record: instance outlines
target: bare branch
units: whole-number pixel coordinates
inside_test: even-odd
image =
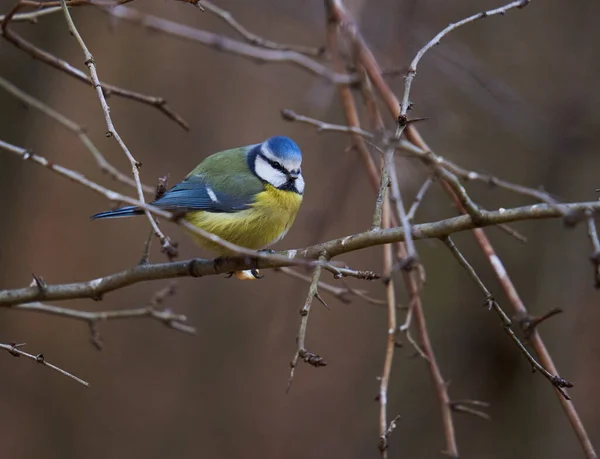
[[[389,434],[393,430],[392,425],[396,423],[393,421],[388,426],[387,407],[388,390],[393,362],[394,353],[396,346],[397,322],[395,288],[392,276],[393,258],[393,250],[391,244],[386,244],[383,248],[383,261],[384,273],[387,279],[386,286],[387,312],[388,321],[387,332],[387,336],[382,373],[380,379],[380,384],[378,398],[380,407],[379,418],[379,448],[382,459],[387,459],[388,440]],[[382,226],[387,229],[390,225],[390,202],[389,197],[384,196],[382,211]],[[387,164],[384,169],[388,169]]]
[[[501,7],[476,14],[451,24],[439,33],[418,52],[410,65],[406,77],[404,95],[401,104],[401,108],[399,118],[402,122],[406,123],[407,119],[406,115],[410,105],[409,97],[412,83],[417,73],[417,67],[420,61],[423,57],[430,49],[439,44],[442,38],[452,31],[477,20],[497,15],[504,15],[508,11],[515,8],[522,8],[528,5],[531,0],[517,0]]]
[[[38,302],[13,305],[11,309],[36,312],[78,320],[91,323],[121,319],[143,318],[144,317],[150,318],[160,322],[171,328],[190,334],[196,334],[195,327],[189,326],[182,323],[187,321],[187,316],[180,314],[176,314],[168,309],[162,310],[158,310],[152,305],[138,308],[110,311],[102,311],[94,312],[71,309]]]
[[[231,53],[254,60],[266,62],[289,63],[328,80],[335,84],[343,84],[353,82],[355,77],[333,72],[328,68],[302,54],[295,51],[287,50],[267,49],[251,45],[217,34],[137,11],[127,7],[119,6],[111,9],[104,9],[107,13],[115,17],[139,24],[145,27],[185,39],[204,44],[219,51]]]
[[[415,215],[425,195],[433,182],[434,179],[431,175],[423,184],[416,195],[410,208],[407,214],[407,219],[410,221],[414,220]]]
[[[589,214],[587,218],[588,236],[592,245],[592,253],[590,259],[594,267],[594,285],[596,289],[600,289],[600,242],[593,214]]]
[[[321,275],[322,269],[321,265],[317,265],[314,270],[307,297],[303,307],[300,309],[301,323],[297,339],[297,350],[290,364],[290,373],[287,390],[289,392],[292,384],[296,367],[299,359],[313,366],[318,367],[328,365],[319,355],[308,351],[305,344],[308,319],[313,299],[318,295],[318,286]],[[319,256],[319,261],[327,261],[328,258],[323,251]]]
[[[205,9],[214,14],[224,21],[248,42],[253,45],[269,49],[287,51],[291,51],[315,57],[321,57],[324,53],[324,48],[312,48],[307,46],[282,44],[268,40],[251,32],[237,21],[230,12],[216,5],[210,1],[204,0],[203,5]]]
[[[538,371],[549,380],[558,391],[568,400],[570,399],[563,388],[568,387],[573,387],[573,383],[562,378],[555,374],[553,374],[541,365],[530,353],[516,335],[512,328],[512,322],[503,310],[472,267],[450,238],[445,238],[444,242],[457,260],[467,271],[473,280],[483,292],[485,297],[485,304],[496,312],[502,320],[504,330],[531,364],[534,370]]]
[[[442,168],[447,170],[450,174],[465,181],[476,181],[507,190],[517,194],[530,197],[538,201],[553,205],[558,203],[550,194],[540,190],[512,183],[489,174],[484,174],[477,172],[468,170],[440,156],[435,155],[432,151],[402,139],[398,144],[398,148],[406,152],[419,157],[423,162],[431,167],[435,170]]]
[[[317,132],[336,132],[357,134],[367,138],[372,138],[374,135],[366,131],[355,126],[351,126],[337,125],[324,122],[320,120],[301,115],[289,109],[283,109],[281,112],[282,118],[287,121],[296,121],[317,127]]]
[[[18,344],[14,343],[10,344],[0,344],[0,349],[4,349],[10,354],[16,357],[24,356],[38,363],[62,374],[78,382],[86,387],[90,387],[89,383],[68,372],[64,370],[59,367],[47,362],[43,354],[33,355],[28,353],[21,350],[20,348],[26,344]]]
[[[407,253],[405,258],[401,262],[401,269],[411,270],[415,263],[418,263],[418,257],[412,237],[410,220],[407,216],[402,199],[394,159],[395,148],[388,148],[385,153],[384,159],[389,173],[390,187],[391,191],[390,196],[390,200],[393,204],[396,211],[396,216],[406,234],[405,244]]]
[[[43,62],[68,74],[85,83],[93,85],[94,83],[87,77],[85,73],[72,66],[67,62],[37,47],[24,39],[10,28],[8,26],[14,16],[21,7],[21,2],[17,4],[10,13],[4,16],[0,28],[0,33],[4,38],[15,46],[28,54],[32,57]],[[176,113],[167,105],[166,100],[160,97],[150,96],[121,88],[116,86],[107,84],[102,82],[101,87],[105,96],[113,95],[129,99],[155,107],[168,117],[185,129],[189,131],[189,125]]]
[[[119,182],[135,187],[137,186],[134,180],[124,174],[106,160],[104,156],[93,143],[87,134],[84,128],[44,103],[21,90],[0,75],[0,86],[9,93],[27,104],[39,110],[75,134],[91,153],[102,172],[106,173]],[[153,192],[153,188],[146,185],[142,185],[143,191],[147,193]]]
[[[329,293],[342,302],[347,304],[352,302],[350,297],[355,296],[363,299],[368,302],[371,302],[375,304],[381,304],[381,300],[376,300],[368,296],[366,290],[352,289],[346,285],[345,287],[338,287],[319,280],[318,287],[319,290]],[[307,276],[291,268],[285,267],[274,268],[275,271],[283,273],[291,277],[302,280],[309,283],[312,281],[312,276]]]

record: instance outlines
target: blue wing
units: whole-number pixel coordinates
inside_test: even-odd
[[[152,204],[165,210],[174,211],[196,211],[201,210],[210,212],[225,213],[234,213],[249,208],[255,200],[256,193],[263,190],[250,189],[243,192],[235,183],[242,181],[241,177],[229,176],[228,179],[230,192],[221,191],[223,187],[210,186],[206,181],[204,177],[196,175],[190,177],[184,181],[176,185],[167,192]]]
[[[211,186],[207,181],[204,175],[192,175],[169,190],[161,197],[151,204],[168,211],[176,212],[203,211],[219,213],[232,213],[247,209],[255,202],[256,194],[264,190],[263,184],[251,174],[244,173],[240,174],[229,174]],[[103,212],[93,215],[91,219],[114,218],[143,214],[140,208],[133,206],[127,206],[116,210]],[[227,192],[222,190],[227,188]]]

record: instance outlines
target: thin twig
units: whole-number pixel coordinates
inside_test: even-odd
[[[14,16],[22,6],[21,3],[17,3],[15,7],[7,14],[4,16],[0,26],[0,34],[8,41],[34,58],[43,62],[68,74],[85,83],[93,85],[93,83],[85,73],[69,64],[69,63],[35,46],[14,32],[8,25]],[[169,107],[165,99],[161,97],[151,96],[128,90],[102,82],[101,86],[106,96],[113,95],[129,99],[155,107],[169,118],[186,130],[189,130],[189,126],[186,121]]]
[[[47,362],[43,354],[33,355],[23,351],[19,348],[25,345],[24,343],[20,344],[13,343],[11,344],[0,344],[0,348],[5,350],[12,355],[16,357],[24,356],[38,363],[62,374],[63,375],[68,377],[87,387],[90,387],[90,384],[82,379],[64,370],[59,367]]]
[[[431,175],[423,184],[416,195],[410,208],[407,214],[407,218],[409,221],[413,221],[416,213],[425,195],[429,189],[434,180],[434,179]]]
[[[355,77],[333,72],[322,64],[296,51],[267,49],[252,45],[217,34],[200,29],[188,26],[156,16],[146,14],[124,6],[120,6],[105,10],[107,13],[115,17],[139,24],[150,29],[157,30],[181,38],[198,42],[222,52],[227,52],[251,59],[255,61],[283,63],[292,64],[311,73],[326,79],[335,84],[344,84],[353,82]]]
[[[594,285],[596,289],[600,289],[600,242],[593,214],[589,212],[587,218],[588,236],[592,245],[592,254],[590,255],[590,259],[593,265],[594,269]]]
[[[454,412],[460,413],[464,413],[479,417],[485,420],[491,420],[491,416],[483,411],[474,407],[483,408],[489,408],[490,404],[489,403],[476,400],[468,400],[455,400],[451,401],[451,407]]]
[[[562,378],[555,374],[553,374],[541,365],[531,354],[516,335],[512,328],[512,322],[508,316],[503,310],[472,267],[449,237],[443,240],[443,241],[460,264],[465,268],[472,279],[483,292],[485,299],[485,304],[496,312],[502,320],[504,330],[531,364],[534,371],[538,371],[549,380],[556,389],[568,400],[570,399],[564,389],[565,387],[573,387],[573,383]]]
[[[32,12],[28,13],[24,13],[14,14],[10,20],[13,22],[29,22],[35,25],[38,21],[38,18],[48,15],[56,13],[62,11],[62,7],[59,6],[51,8],[47,8]],[[0,22],[4,22],[7,15],[0,15]]]
[[[318,287],[319,291],[323,291],[329,293],[342,302],[348,304],[352,302],[351,297],[355,296],[364,300],[369,303],[379,305],[386,303],[382,300],[378,300],[367,295],[367,291],[360,289],[353,289],[345,283],[345,287],[340,287],[321,281],[319,281]],[[273,269],[278,272],[281,272],[294,278],[302,280],[309,283],[312,281],[312,277],[303,274],[291,268],[285,267]]]
[[[390,188],[391,188],[390,199],[393,204],[396,211],[396,216],[405,232],[406,236],[405,242],[407,254],[406,258],[401,261],[402,265],[402,269],[411,270],[418,261],[418,257],[412,237],[411,226],[410,220],[406,214],[398,181],[394,159],[395,148],[388,148],[385,153],[385,161],[389,172]]]
[[[299,332],[297,338],[297,349],[293,358],[290,364],[290,374],[288,382],[287,391],[289,392],[292,384],[296,367],[299,359],[313,366],[318,367],[328,365],[321,356],[308,351],[305,344],[308,319],[313,299],[318,295],[318,286],[322,270],[321,265],[317,265],[314,270],[304,306],[300,309],[301,321]],[[327,261],[328,257],[323,252],[319,257],[319,261]]]
[[[410,64],[405,80],[405,86],[404,93],[401,104],[399,119],[407,122],[407,113],[410,105],[409,97],[412,84],[417,72],[417,67],[420,61],[423,57],[430,49],[439,44],[442,38],[452,31],[477,20],[497,15],[504,15],[508,11],[515,8],[522,8],[528,5],[531,0],[517,0],[501,7],[476,14],[449,25],[439,33],[422,48],[418,52]]]
[[[317,127],[317,132],[333,132],[357,134],[367,138],[373,138],[373,134],[369,133],[369,132],[355,126],[348,126],[332,124],[313,118],[298,114],[292,110],[288,109],[283,109],[281,112],[282,118],[287,121],[296,121]]]
[[[436,155],[428,149],[405,140],[401,140],[397,145],[399,149],[418,157],[428,165],[438,169],[443,168],[455,176],[465,181],[476,181],[484,183],[489,186],[493,186],[507,190],[517,194],[530,197],[538,201],[546,203],[550,205],[556,205],[559,203],[550,194],[540,190],[512,183],[489,174],[484,174],[464,168],[443,157]],[[414,131],[408,130],[409,133]]]
[[[7,80],[0,76],[0,86],[12,95],[24,102],[29,106],[32,106],[56,121],[63,126],[76,135],[92,155],[102,172],[106,173],[114,179],[122,183],[135,187],[137,186],[134,180],[120,171],[106,160],[104,156],[93,143],[82,126],[76,123],[39,100],[26,93]],[[142,185],[143,191],[147,193],[153,192],[153,188],[147,185]]]
[[[214,14],[224,21],[248,42],[253,45],[269,49],[286,51],[289,50],[315,57],[321,57],[324,52],[324,48],[315,48],[299,45],[282,44],[266,39],[251,32],[238,22],[229,11],[222,8],[207,0],[203,0],[203,7],[208,11]]]
[[[171,328],[190,334],[196,334],[196,328],[182,323],[187,321],[187,316],[180,314],[176,314],[168,309],[162,310],[156,310],[155,306],[151,305],[137,308],[109,311],[101,311],[93,312],[76,310],[38,302],[28,303],[13,305],[11,309],[36,312],[68,318],[88,322],[94,322],[147,317],[158,321],[166,325]]]

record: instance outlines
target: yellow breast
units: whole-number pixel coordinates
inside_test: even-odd
[[[284,237],[294,221],[302,200],[302,196],[293,192],[280,190],[270,185],[266,185],[265,191],[258,194],[255,203],[248,209],[233,213],[214,213],[202,211],[190,212],[184,217],[192,224],[239,246],[257,250],[267,247]],[[228,251],[220,246],[193,234],[196,243],[202,247],[216,252],[223,255],[227,255]]]

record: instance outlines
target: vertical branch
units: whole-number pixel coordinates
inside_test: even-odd
[[[392,244],[387,244],[383,246],[383,269],[386,282],[386,295],[388,314],[388,323],[386,347],[384,363],[380,380],[379,399],[380,408],[379,423],[379,448],[383,459],[387,458],[388,439],[389,431],[387,416],[387,405],[388,389],[393,362],[394,352],[396,345],[397,322],[396,311],[396,302],[394,284],[392,276],[393,256]],[[384,190],[383,196],[382,217],[382,224],[384,228],[390,228],[390,202],[388,194]],[[387,168],[388,167],[384,167],[384,172]]]
[[[391,199],[395,206],[397,217],[401,224],[405,232],[406,236],[405,244],[406,246],[407,256],[402,261],[403,269],[411,269],[413,265],[417,260],[417,256],[412,234],[410,221],[407,216],[402,199],[395,166],[394,159],[395,148],[391,147],[385,151],[385,159],[390,177]]]
[[[600,289],[600,242],[593,214],[594,213],[588,212],[587,218],[588,236],[592,245],[592,253],[590,259],[594,267],[594,285],[596,289]]]
[[[299,332],[297,338],[297,349],[293,358],[289,365],[291,367],[287,390],[289,393],[293,380],[296,366],[300,359],[309,364],[316,367],[328,365],[319,355],[307,351],[306,344],[305,345],[308,320],[311,307],[314,297],[320,299],[318,292],[319,281],[322,273],[323,264],[319,262],[314,269],[306,299],[304,305],[300,311],[302,317]],[[323,252],[319,257],[319,261],[323,262],[328,261],[329,257]]]
[[[353,148],[357,150],[367,170],[367,175],[372,186],[377,189],[380,182],[378,170],[362,136],[358,134],[352,133],[351,138]],[[327,45],[332,58],[333,66],[336,73],[344,72],[344,64],[339,53],[338,32],[338,25],[335,19],[329,15],[327,25]],[[360,128],[360,123],[355,103],[349,85],[345,84],[339,84],[338,89],[347,123],[346,124],[355,128]]]

